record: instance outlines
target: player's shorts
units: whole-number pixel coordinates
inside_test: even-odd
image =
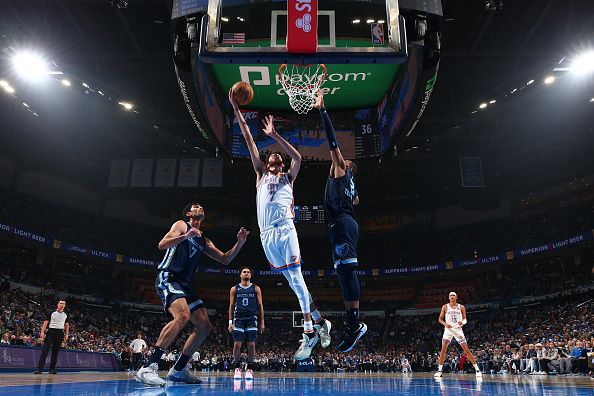
[[[257,337],[258,331],[257,318],[240,318],[234,320],[234,324],[232,336],[234,341],[238,341],[240,342],[247,338],[247,342],[255,342]]]
[[[460,344],[467,341],[466,340],[462,328],[445,328],[444,332],[443,337],[442,337],[444,341],[451,342],[452,338],[455,338],[458,343]]]
[[[271,268],[276,271],[282,271],[291,268],[295,268],[300,266],[300,251],[297,233],[293,222],[289,219],[283,223],[265,229],[260,231],[260,235],[263,249],[268,260]]]
[[[181,281],[175,279],[175,274],[168,271],[162,271],[158,273],[155,284],[156,292],[162,302],[165,312],[169,314],[168,310],[172,303],[174,301],[179,298],[185,298],[189,307],[190,313],[200,308],[204,308],[204,303],[197,295],[192,287],[185,282]]]
[[[338,218],[335,222],[328,225],[330,243],[332,248],[332,255],[334,263],[334,268],[347,265],[350,266],[358,266],[357,253],[357,246],[359,234],[359,227],[356,221],[350,216],[343,216]]]

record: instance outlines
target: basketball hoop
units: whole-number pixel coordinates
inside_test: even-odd
[[[325,81],[327,73],[325,64],[314,64],[302,65],[296,64],[292,65],[282,64],[279,69],[278,75],[283,88],[287,95],[291,106],[298,114],[305,114],[311,110],[315,102],[315,94]]]

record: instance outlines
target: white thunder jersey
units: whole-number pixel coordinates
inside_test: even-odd
[[[257,185],[257,195],[256,193],[258,223],[261,232],[270,229],[270,228],[294,219],[294,214],[292,209],[293,201],[293,189],[287,173],[280,173],[276,176],[270,172],[266,172],[261,178]]]
[[[446,305],[447,309],[445,317],[446,319],[446,323],[450,324],[453,328],[461,328],[461,326],[459,326],[458,322],[462,322],[463,318],[461,310],[461,305],[459,304],[458,303],[456,307],[452,307],[449,303],[447,304]]]

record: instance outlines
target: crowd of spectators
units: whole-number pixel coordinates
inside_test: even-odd
[[[588,367],[587,354],[593,351],[594,333],[594,316],[592,303],[580,304],[588,295],[579,294],[554,301],[548,301],[528,307],[506,307],[511,309],[491,309],[478,313],[469,312],[469,322],[465,329],[471,349],[475,352],[481,371],[495,373],[532,373],[587,374],[593,369]],[[437,324],[436,315],[406,316],[391,314],[385,317],[371,316],[364,318],[370,330],[357,349],[347,354],[317,348],[311,356],[317,371],[374,371],[394,372],[409,368],[413,371],[431,371],[435,369],[443,329]],[[167,319],[162,313],[145,311],[123,307],[101,306],[80,301],[68,300],[66,309],[70,318],[70,336],[65,347],[79,350],[116,353],[124,368],[130,368],[131,359],[130,343],[140,331],[150,348]],[[18,289],[10,290],[6,280],[0,288],[0,342],[13,345],[40,346],[39,333],[43,317],[56,306],[54,295],[26,293]],[[301,329],[292,326],[292,317],[288,315],[267,317],[267,331],[258,338],[255,369],[265,371],[294,371],[296,363],[292,356],[297,347]],[[221,311],[211,316],[213,330],[200,350],[191,360],[195,370],[228,370],[232,367],[231,342],[227,329],[226,313]],[[444,367],[446,371],[472,371],[471,366],[459,347],[454,344],[450,347]],[[182,348],[184,333],[161,360],[161,368],[168,368]],[[339,317],[329,317],[334,323],[333,337],[338,337],[341,326]]]

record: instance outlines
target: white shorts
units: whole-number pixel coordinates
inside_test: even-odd
[[[294,225],[291,221],[277,227],[271,228],[260,233],[263,249],[268,260],[271,268],[276,271],[281,271],[290,268],[300,266],[300,251],[297,233]]]
[[[458,343],[460,344],[466,341],[462,328],[445,328],[444,332],[443,337],[442,337],[444,341],[451,342],[452,338],[455,338]]]

